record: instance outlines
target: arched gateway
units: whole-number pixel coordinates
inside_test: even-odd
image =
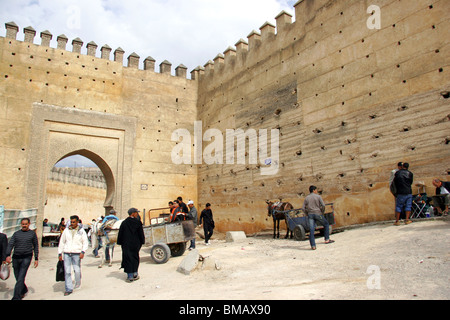
[[[106,212],[113,206],[120,217],[131,205],[131,179],[133,151],[137,119],[132,117],[126,117],[69,108],[64,108],[41,104],[34,104],[33,109],[31,129],[31,147],[27,175],[27,207],[38,209],[37,225],[41,225],[44,215],[46,194],[46,183],[48,173],[57,162],[71,155],[81,155],[93,161],[100,169],[105,177],[107,185],[107,193],[104,205]]]

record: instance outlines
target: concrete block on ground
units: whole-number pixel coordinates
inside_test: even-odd
[[[192,250],[183,260],[180,264],[177,269],[177,271],[183,274],[188,275],[197,268],[199,262],[199,258],[200,256],[198,250]]]
[[[242,231],[231,231],[226,233],[226,242],[236,242],[243,241],[247,239],[246,234]]]

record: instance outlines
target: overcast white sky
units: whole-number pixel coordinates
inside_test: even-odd
[[[20,27],[17,39],[23,40],[23,28],[31,26],[37,31],[35,43],[40,44],[40,31],[48,30],[54,35],[50,46],[55,48],[57,35],[65,34],[69,39],[67,49],[72,50],[71,41],[78,36],[85,42],[81,53],[86,53],[86,44],[92,40],[98,44],[97,57],[100,57],[100,47],[107,43],[114,51],[118,46],[125,50],[124,65],[129,54],[136,52],[141,58],[141,63],[148,56],[152,56],[156,61],[156,70],[159,71],[159,64],[165,60],[171,61],[173,73],[177,65],[184,64],[188,69],[188,73],[198,66],[203,65],[230,46],[235,44],[240,38],[246,38],[253,29],[258,30],[267,21],[275,24],[275,16],[283,10],[295,15],[293,6],[298,0],[126,0],[0,0],[0,36],[6,36],[5,23],[13,21]]]
[[[294,5],[298,0],[126,0],[0,0],[0,36],[4,37],[6,33],[5,23],[13,21],[20,27],[17,39],[22,41],[24,37],[23,31],[25,27],[31,26],[37,31],[34,44],[40,44],[40,32],[48,30],[54,35],[50,45],[55,49],[57,36],[64,34],[69,38],[67,50],[72,50],[71,41],[78,36],[85,42],[81,53],[86,54],[86,44],[92,40],[98,44],[97,57],[100,57],[100,48],[106,43],[114,50],[120,46],[125,52],[124,65],[128,56],[134,51],[140,56],[141,68],[144,59],[151,55],[156,61],[156,71],[159,72],[159,64],[166,59],[172,63],[172,74],[178,65],[183,64],[188,68],[188,73],[197,67],[215,58],[218,53],[222,53],[229,45],[233,46],[241,38],[247,39],[247,35],[253,30],[258,30],[267,20],[275,25],[275,18],[283,9],[294,15]],[[93,166],[92,162],[81,156],[77,156],[66,159],[60,166]]]

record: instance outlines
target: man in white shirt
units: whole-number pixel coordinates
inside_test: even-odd
[[[70,226],[64,230],[61,236],[58,249],[59,261],[64,261],[65,277],[65,291],[64,295],[67,296],[71,294],[74,288],[72,283],[71,270],[73,266],[75,277],[75,290],[81,287],[81,262],[88,247],[88,239],[86,233],[83,228],[79,226],[79,216],[70,216]]]

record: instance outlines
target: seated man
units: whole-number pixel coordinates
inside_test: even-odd
[[[444,215],[448,215],[449,209],[448,209],[450,202],[450,182],[444,182],[438,179],[434,179],[432,182],[433,184],[436,188],[436,196],[432,197],[433,201],[433,205],[437,208],[439,214]]]

